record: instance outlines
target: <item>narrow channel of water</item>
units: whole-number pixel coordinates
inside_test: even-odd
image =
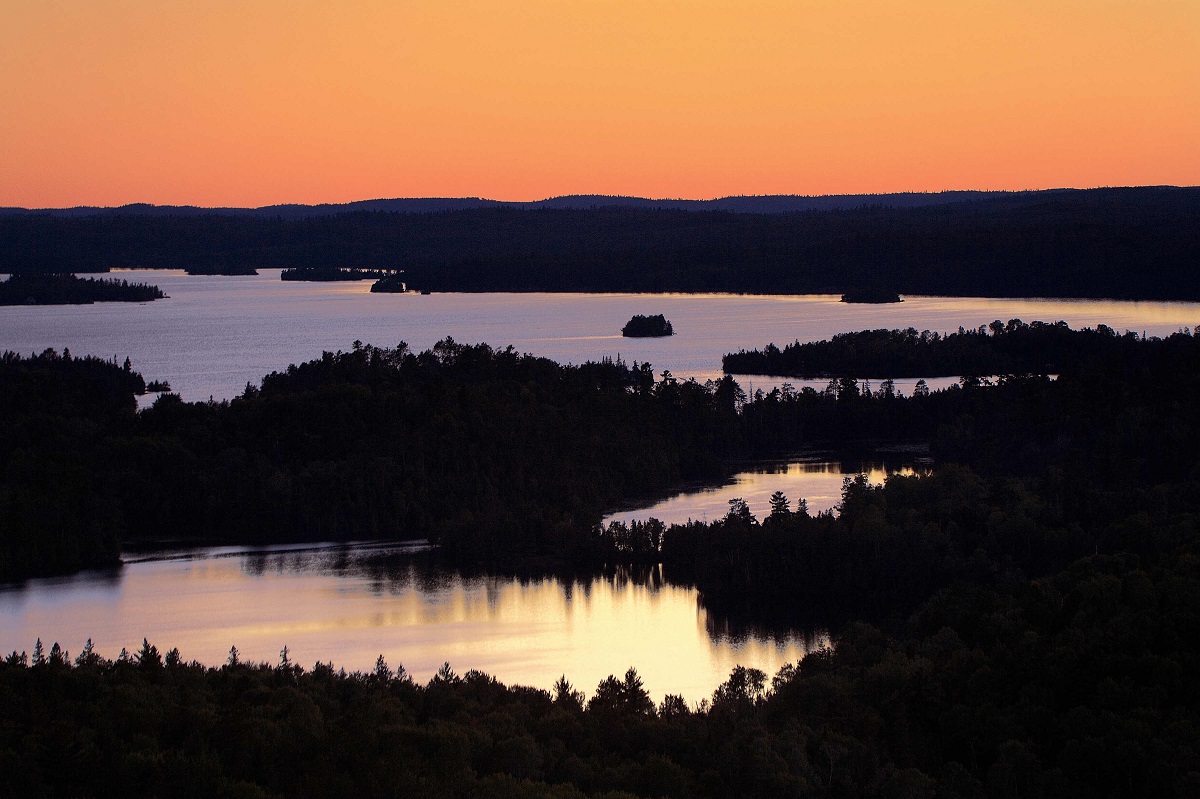
[[[604,518],[604,525],[612,521],[629,522],[654,517],[668,524],[695,521],[712,521],[723,517],[729,509],[730,499],[739,498],[745,501],[754,515],[761,521],[769,512],[769,498],[775,491],[781,491],[791,500],[793,511],[801,499],[805,500],[810,514],[832,510],[841,500],[844,481],[863,473],[872,484],[882,484],[891,473],[909,475],[928,468],[927,464],[910,460],[842,461],[814,458],[785,461],[773,461],[754,464],[735,474],[723,484],[712,486],[697,486],[647,506],[616,512]]]

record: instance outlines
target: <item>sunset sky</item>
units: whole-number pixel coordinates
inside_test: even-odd
[[[0,204],[34,207],[129,203],[255,205],[409,196],[476,196],[519,201],[575,192],[704,198],[735,194],[808,194],[1200,183],[1200,0],[325,0],[0,0]]]

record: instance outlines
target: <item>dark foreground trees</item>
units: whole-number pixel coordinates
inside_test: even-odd
[[[861,623],[844,630],[834,651],[820,651],[770,677],[739,666],[711,698],[697,704],[671,695],[655,707],[635,671],[607,678],[587,697],[562,679],[553,691],[505,686],[476,671],[459,677],[447,666],[423,686],[382,660],[371,674],[346,674],[320,662],[309,671],[281,657],[279,665],[231,663],[217,669],[186,663],[176,649],[163,655],[150,643],[112,663],[87,648],[73,663],[56,645],[33,664],[19,652],[0,664],[0,768],[8,794],[271,796],[732,797],[1094,797],[1193,796],[1200,787],[1200,573],[1194,553],[1147,561],[1130,557],[1092,556],[1053,576],[1002,590],[964,586],[940,593],[892,633]]]

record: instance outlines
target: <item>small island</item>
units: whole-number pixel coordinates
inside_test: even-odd
[[[850,289],[841,295],[841,302],[849,303],[876,304],[899,303],[904,301],[899,294],[893,291],[877,287]]]
[[[648,316],[638,315],[633,316],[622,329],[622,337],[666,337],[674,334],[672,323],[661,314]]]
[[[92,278],[83,279],[71,274],[55,274],[14,274],[0,284],[0,305],[46,305],[91,304],[95,302],[144,302],[167,297],[157,286],[114,279]]]
[[[370,289],[371,293],[406,293],[408,289],[402,274],[394,274],[379,278]]]
[[[377,280],[396,276],[396,270],[331,267],[299,267],[281,271],[280,279],[286,281],[304,281],[323,282]]]

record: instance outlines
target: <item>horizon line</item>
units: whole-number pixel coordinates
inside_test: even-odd
[[[702,198],[686,197],[651,197],[633,194],[574,193],[555,195],[529,200],[504,200],[474,195],[439,195],[376,197],[337,201],[305,202],[278,202],[261,205],[203,205],[188,203],[162,203],[136,201],[114,205],[94,205],[84,204],[57,206],[30,206],[12,205],[0,206],[1,211],[66,211],[90,209],[108,211],[139,207],[165,209],[178,208],[183,209],[260,211],[278,208],[316,208],[324,206],[344,206],[376,202],[421,201],[477,202],[501,205],[535,205],[553,201],[592,198],[606,200],[638,201],[656,203],[713,203],[730,200],[804,199],[813,200],[833,198],[917,196],[932,196],[950,194],[1023,194],[1124,189],[1194,189],[1200,186],[1173,184],[1107,185],[1081,187],[1063,186],[1042,188],[1012,189],[969,188],[965,189],[911,190],[809,194],[733,194]]]

